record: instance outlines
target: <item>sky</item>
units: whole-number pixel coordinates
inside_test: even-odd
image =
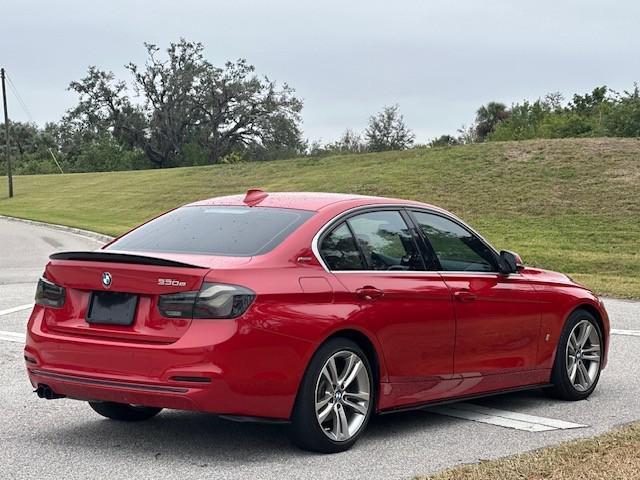
[[[205,56],[216,65],[242,57],[273,80],[288,83],[304,101],[303,126],[306,139],[335,141],[346,128],[363,131],[371,114],[396,103],[421,144],[443,133],[454,134],[462,124],[470,125],[479,106],[493,100],[507,104],[541,97],[550,92],[561,92],[568,98],[575,92],[586,92],[601,84],[619,91],[632,88],[634,81],[640,81],[640,2],[633,0],[538,0],[534,1],[498,0],[313,0],[210,0],[111,0],[103,2],[60,0],[2,0],[0,6],[0,60],[26,106],[26,113],[10,89],[8,99],[11,119],[39,123],[58,120],[78,99],[66,89],[70,81],[82,78],[90,64],[113,72],[120,78],[129,79],[124,64],[145,62],[144,41],[164,47],[182,37],[205,44]]]

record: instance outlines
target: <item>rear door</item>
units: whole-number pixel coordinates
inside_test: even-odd
[[[537,295],[529,281],[518,273],[506,275],[499,273],[495,253],[484,241],[459,222],[440,214],[415,210],[411,214],[422,234],[427,238],[439,261],[442,277],[452,292],[456,318],[456,330],[454,372],[466,376],[530,370],[535,368],[538,340],[540,333],[540,311]]]
[[[412,231],[400,209],[373,209],[349,217],[334,227],[320,239],[320,253],[328,267],[349,291],[347,303],[357,305],[359,311],[352,317],[366,324],[368,328],[376,333],[382,346],[390,382],[412,382],[450,378],[453,369],[454,319],[449,290],[439,273],[426,271],[423,259],[416,245],[416,232]]]

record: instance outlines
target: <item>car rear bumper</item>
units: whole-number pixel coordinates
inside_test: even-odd
[[[114,341],[85,336],[75,336],[47,331],[43,320],[46,310],[36,306],[30,319],[24,355],[30,380],[33,386],[47,385],[55,394],[82,400],[109,401],[158,407],[211,412],[219,414],[284,419],[289,419],[306,360],[313,346],[308,342],[256,328],[234,320],[193,322],[187,332],[176,342],[169,344],[157,344]]]

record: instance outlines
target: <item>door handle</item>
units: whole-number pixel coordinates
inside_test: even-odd
[[[476,300],[477,296],[476,294],[468,290],[459,290],[454,293],[454,295],[455,299],[461,302],[470,302]]]
[[[361,298],[369,301],[374,300],[383,296],[384,292],[381,290],[371,286],[365,286],[356,290],[356,294]]]

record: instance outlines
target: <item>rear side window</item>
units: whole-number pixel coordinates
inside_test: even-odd
[[[320,246],[320,253],[330,270],[424,270],[424,265],[409,228],[398,211],[384,210],[365,213],[353,216],[333,229],[329,234],[324,237]]]
[[[320,250],[321,256],[327,264],[330,270],[365,270],[363,260],[349,228],[346,223],[342,223],[328,234],[322,242]]]
[[[362,251],[369,270],[423,270],[424,268],[421,255],[417,248],[410,230],[399,211],[375,211],[353,216],[347,221],[351,228]]]
[[[263,254],[273,249],[297,228],[314,214],[314,212],[291,209],[232,206],[187,206],[172,211],[136,229],[110,245],[107,250],[117,250],[145,252],[162,252],[232,256],[253,256]]]

